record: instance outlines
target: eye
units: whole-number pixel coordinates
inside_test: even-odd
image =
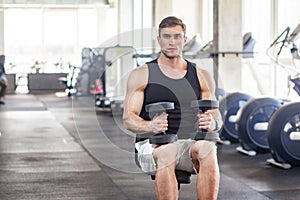
[[[177,34],[173,37],[176,39],[181,39],[181,37],[182,39],[181,34]]]

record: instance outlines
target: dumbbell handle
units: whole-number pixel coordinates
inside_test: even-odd
[[[145,108],[146,112],[148,112],[152,121],[155,116],[158,116],[168,111],[169,110],[173,110],[175,107],[173,102],[156,102],[158,103],[154,103],[146,105]],[[160,145],[169,143],[174,142],[178,139],[176,134],[166,134],[166,132],[162,132],[160,133],[159,133],[149,137],[149,141],[151,145],[152,144]]]
[[[209,100],[196,100],[191,102],[191,107],[200,109],[199,110],[199,113],[205,113],[209,110],[213,109],[217,109],[219,106],[218,102],[217,101]],[[198,130],[195,137],[195,140],[203,140],[216,141],[220,140],[219,135],[218,133],[214,132],[208,132],[208,130],[204,129],[200,129],[198,126]]]
[[[206,113],[208,111],[205,109],[201,110],[200,108],[199,114]],[[204,132],[208,132],[207,131],[206,129],[202,129],[198,127],[198,132],[200,130]]]
[[[164,131],[153,135],[149,137],[149,140],[150,144],[154,144],[159,145],[175,142],[178,138],[176,134],[168,134]]]

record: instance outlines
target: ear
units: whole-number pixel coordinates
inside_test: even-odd
[[[184,36],[184,43],[188,42],[187,41],[187,36]]]
[[[157,42],[160,43],[160,39],[161,39],[159,35],[157,37]]]

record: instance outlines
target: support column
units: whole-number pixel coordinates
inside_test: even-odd
[[[273,39],[269,42],[271,43],[274,39],[275,40],[278,35],[278,0],[272,0],[271,3],[271,32],[270,38]],[[270,94],[272,94],[275,96],[279,95],[278,94],[277,88],[278,84],[277,80],[281,80],[280,79],[278,76],[278,69],[276,66],[276,64],[271,64],[274,65],[274,66],[270,68],[270,77],[271,75],[270,81],[270,85],[272,85],[272,87],[270,89]],[[273,56],[277,54],[277,52],[274,47],[271,52]]]
[[[217,6],[217,10],[213,10],[218,13],[218,18],[214,23],[214,41],[219,52],[242,52],[242,32],[241,34],[242,26],[242,1],[238,0],[214,0],[214,6]],[[242,56],[240,53],[238,56],[234,54],[225,54],[225,56],[219,53],[217,64],[219,72],[218,82],[218,86],[223,86],[226,91],[238,91],[242,90],[242,82],[241,77]]]
[[[219,50],[219,0],[213,0],[213,48],[213,52],[218,52]],[[217,66],[215,67],[214,68],[214,78],[216,82],[216,87],[222,88],[222,86],[219,79],[219,60],[218,56],[214,56],[216,57],[213,57],[214,66]]]
[[[160,22],[163,18],[167,16],[172,15],[173,11],[173,0],[155,0],[155,20],[154,24],[156,28]]]
[[[5,47],[4,40],[4,10],[1,4],[0,7],[0,55],[5,55],[4,48]]]

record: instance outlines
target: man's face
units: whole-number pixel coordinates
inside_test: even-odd
[[[160,32],[160,34],[157,39],[159,44],[161,48],[161,52],[167,57],[170,58],[174,58],[180,56],[181,56],[183,47],[186,42],[186,38],[184,34],[184,32],[181,26],[173,26],[175,27],[170,27],[162,28]]]

